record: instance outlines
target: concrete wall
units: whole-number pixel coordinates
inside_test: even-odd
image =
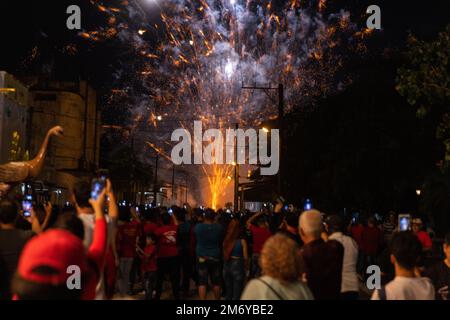
[[[64,129],[64,137],[52,138],[49,148],[44,171],[39,178],[67,188],[71,187],[77,177],[68,177],[68,172],[72,171],[75,176],[82,171],[80,166],[81,160],[85,155],[88,165],[88,169],[92,170],[98,166],[100,139],[100,117],[96,107],[96,92],[91,88],[86,86],[86,82],[78,83],[53,83],[45,90],[33,90],[33,99],[31,147],[34,156],[37,152],[48,130],[55,125],[61,125]],[[87,114],[86,147],[84,142],[85,125],[86,96],[88,97],[87,104]],[[64,90],[72,90],[72,92]]]

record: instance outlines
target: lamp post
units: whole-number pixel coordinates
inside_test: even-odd
[[[237,211],[239,210],[238,206],[239,206],[238,200],[239,184],[239,166],[237,162],[237,154],[238,150],[237,143],[237,136],[233,139],[235,139],[235,147],[234,164],[233,162],[234,170],[234,210]],[[236,133],[238,128],[238,124],[237,122],[235,126],[236,131]]]

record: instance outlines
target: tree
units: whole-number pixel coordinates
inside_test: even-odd
[[[12,161],[25,161],[29,160],[29,154],[28,150],[25,151],[21,149],[20,143],[20,136],[19,132],[15,131],[12,134],[12,136],[10,154],[9,160]]]
[[[416,107],[418,117],[423,118],[426,116],[436,117],[438,121],[436,132],[436,137],[444,143],[446,148],[446,157],[447,163],[450,159],[450,67],[449,63],[450,43],[450,25],[448,25],[444,31],[440,32],[436,40],[428,42],[418,39],[411,34],[408,38],[407,50],[405,54],[408,63],[400,68],[398,70],[397,84],[396,88],[399,93],[407,99],[408,103]]]

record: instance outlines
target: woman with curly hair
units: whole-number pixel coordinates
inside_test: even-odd
[[[276,234],[267,240],[262,250],[260,258],[260,265],[262,270],[263,276],[259,278],[251,280],[247,285],[240,300],[312,300],[313,296],[307,285],[300,281],[301,273],[300,258],[298,252],[298,246],[295,241],[283,234]]]

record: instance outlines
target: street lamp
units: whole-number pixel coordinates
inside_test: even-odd
[[[11,93],[16,92],[16,89],[14,88],[0,88],[0,93]]]
[[[263,127],[262,130],[266,133],[270,132],[268,131],[270,130],[266,127]]]
[[[421,195],[421,190],[419,189],[416,190],[416,195],[419,196]]]

